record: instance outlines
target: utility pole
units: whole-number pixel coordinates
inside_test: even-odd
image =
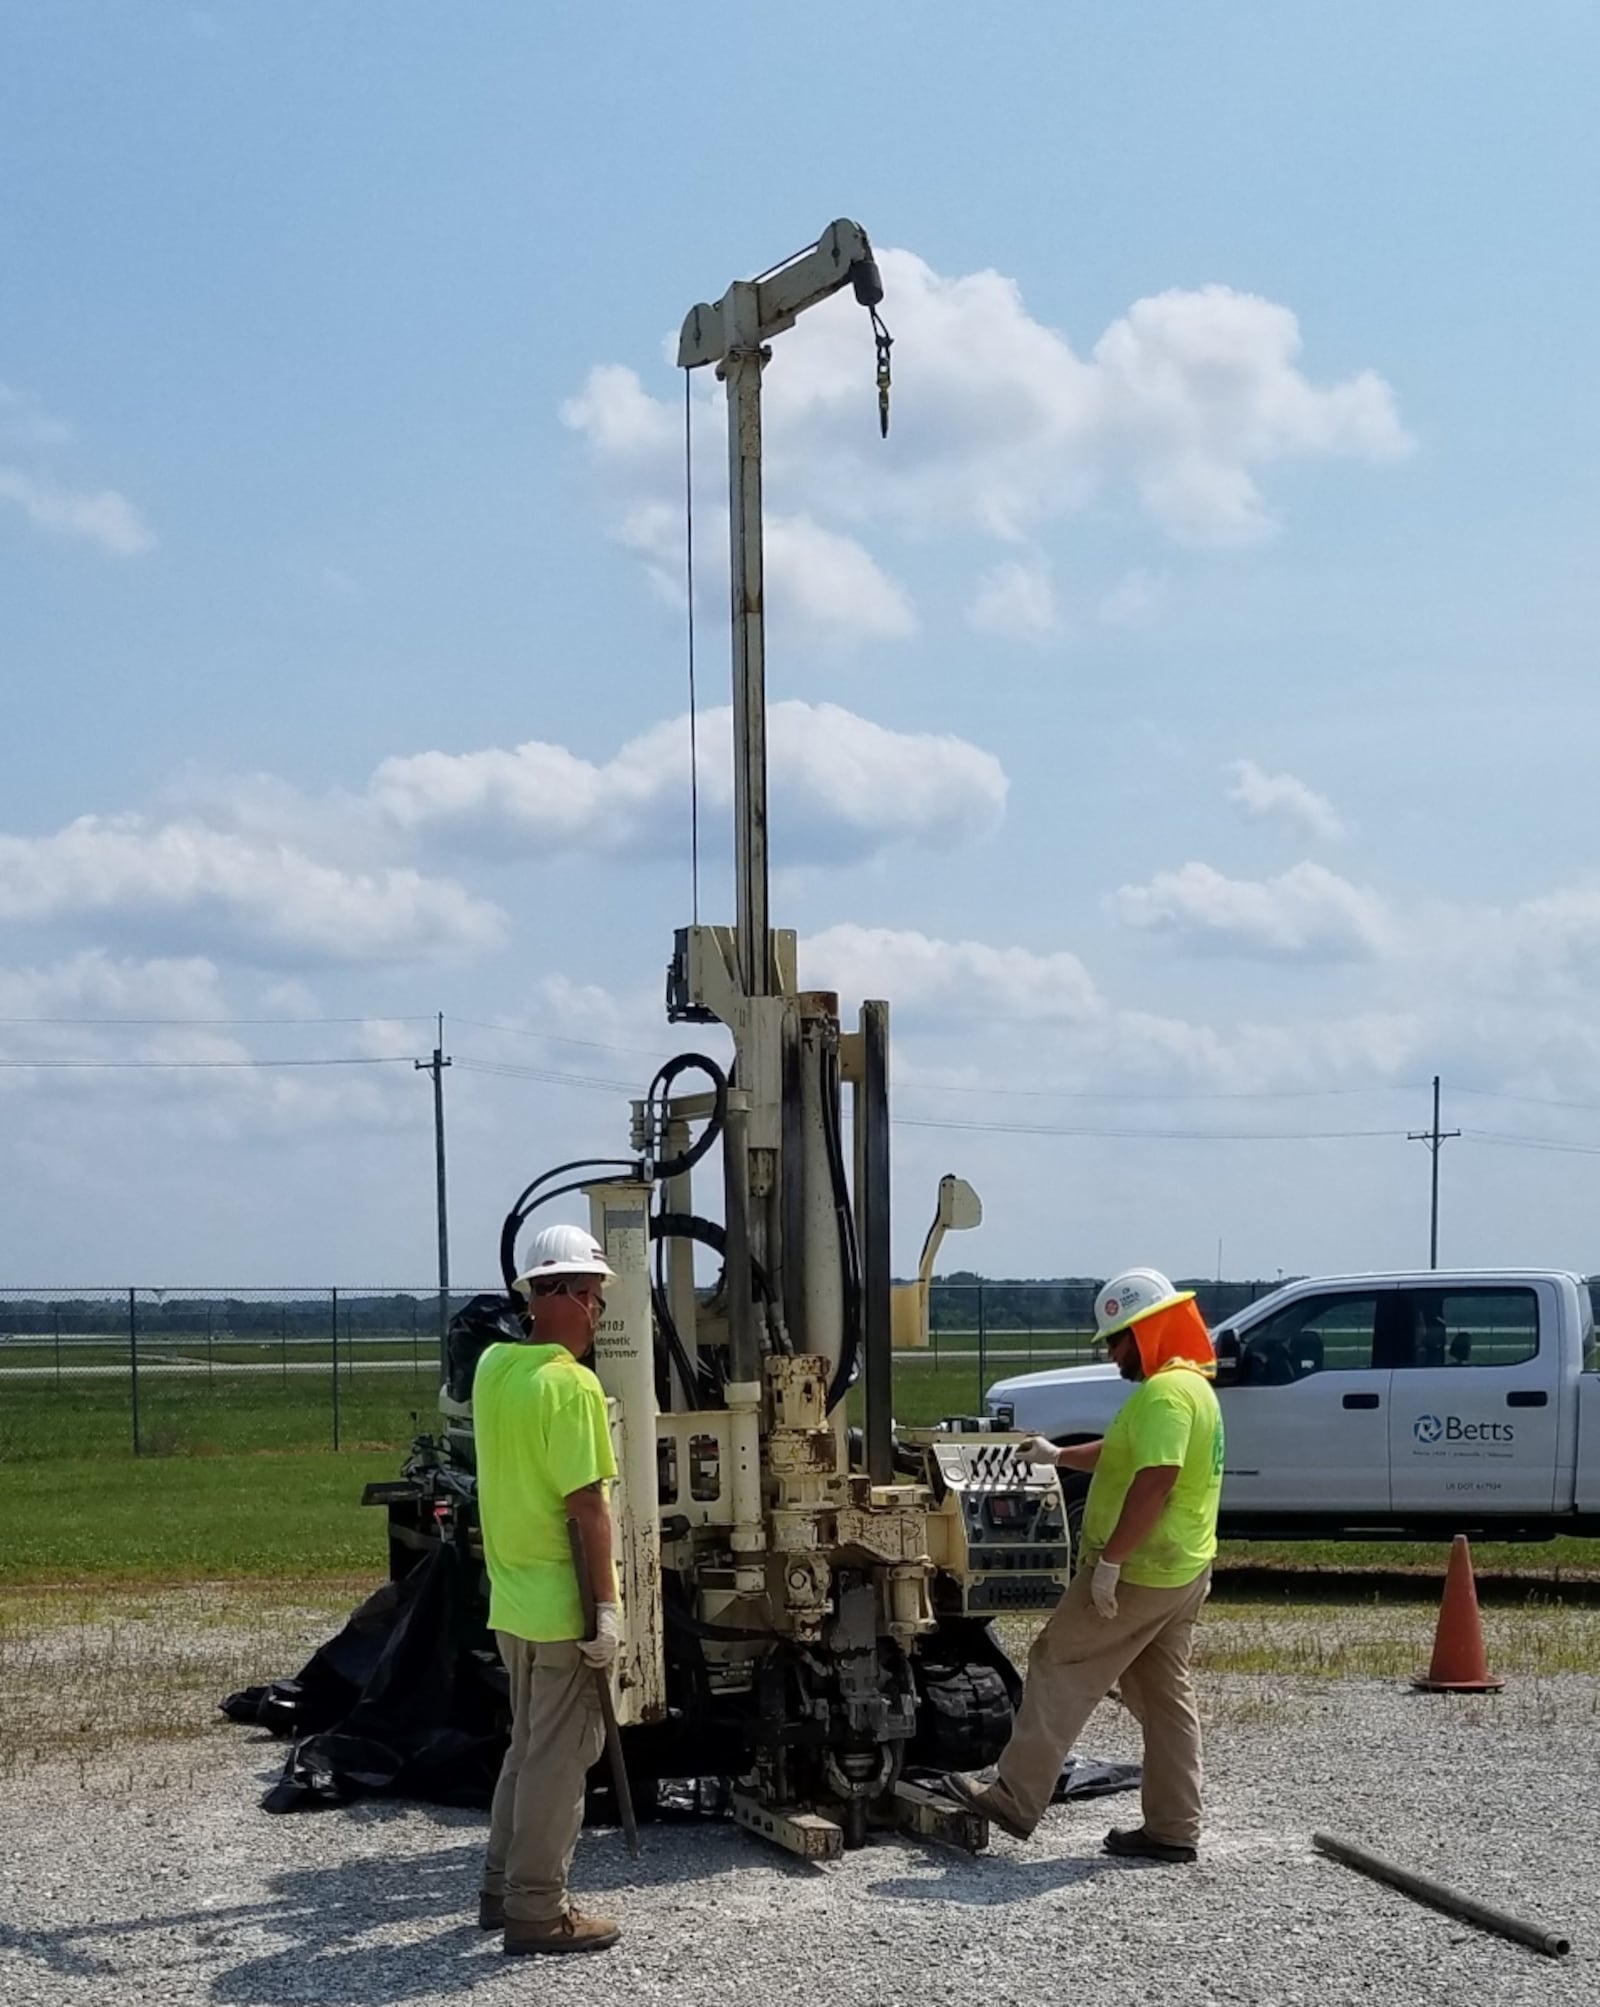
[[[1428,1145],[1431,1158],[1430,1253],[1430,1270],[1438,1267],[1439,1153],[1443,1141],[1459,1137],[1461,1130],[1442,1131],[1440,1127],[1440,1077],[1435,1075],[1432,1082],[1433,1110],[1432,1125],[1429,1131],[1408,1132],[1407,1140],[1420,1140]]]
[[[437,1019],[437,1041],[429,1061],[414,1061],[414,1068],[432,1074],[435,1136],[438,1273],[439,1360],[441,1373],[447,1369],[446,1342],[449,1319],[449,1261],[442,1072],[453,1062],[443,1054],[443,1019],[441,1011]]]

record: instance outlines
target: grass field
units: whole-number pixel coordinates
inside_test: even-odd
[[[291,1355],[289,1362],[207,1360],[203,1347],[197,1356],[165,1352],[145,1362],[138,1379],[137,1416],[140,1452],[146,1456],[205,1456],[261,1450],[317,1450],[339,1446],[401,1449],[437,1416],[438,1371],[430,1351],[389,1358],[361,1349],[348,1359],[342,1351],[336,1378],[330,1360]],[[0,1462],[55,1462],[64,1457],[132,1454],[135,1428],[134,1393],[124,1354],[116,1370],[65,1371],[58,1382],[52,1371],[20,1372],[11,1353],[0,1376]]]
[[[387,1451],[335,1455],[325,1452],[195,1458],[63,1460],[53,1465],[0,1465],[0,1514],[7,1531],[0,1549],[0,1585],[153,1585],[209,1582],[381,1578],[387,1567],[383,1513],[358,1503],[366,1481],[396,1475],[400,1457]],[[1437,1543],[1224,1543],[1218,1570],[1278,1570],[1335,1575],[1414,1573],[1434,1584],[1441,1580],[1447,1551]],[[1535,1591],[1600,1580],[1600,1541],[1562,1539],[1540,1544],[1480,1544],[1473,1552],[1481,1577],[1513,1576]]]
[[[336,1377],[331,1354],[297,1346],[152,1342],[141,1345],[138,1381],[138,1436],[142,1455],[211,1455],[259,1450],[316,1450],[333,1447],[336,1421],[340,1446],[403,1447],[435,1418],[438,1374],[432,1339],[416,1343],[401,1334],[388,1343],[341,1346]],[[59,1368],[50,1347],[11,1345],[0,1351],[0,1463],[132,1453],[134,1439],[134,1392],[125,1350],[83,1346],[65,1351]],[[910,1425],[981,1412],[983,1387],[1002,1375],[1031,1369],[1022,1334],[997,1336],[986,1354],[896,1355],[895,1388],[897,1418]],[[1033,1339],[1033,1364],[1071,1364],[1085,1357],[1074,1334],[1038,1334]],[[851,1410],[859,1418],[859,1388]]]
[[[63,1459],[49,1465],[0,1465],[0,1517],[7,1531],[0,1545],[0,1584],[160,1584],[259,1579],[264,1582],[362,1575],[376,1581],[387,1571],[383,1513],[358,1503],[366,1481],[397,1475],[399,1456],[388,1451],[200,1457]]]
[[[416,1375],[407,1361],[386,1372],[340,1373],[341,1454],[330,1454],[331,1387],[319,1375],[151,1381],[146,1446],[192,1453],[129,1455],[125,1385],[90,1379],[64,1385],[0,1383],[0,1510],[7,1533],[0,1543],[0,1583],[155,1583],[380,1575],[386,1566],[382,1514],[358,1504],[365,1481],[395,1474],[412,1434],[435,1423],[434,1378],[427,1361]],[[1223,1564],[1254,1569],[1414,1571],[1437,1578],[1445,1550],[1425,1543],[1250,1543],[1226,1546]],[[900,1354],[895,1359],[895,1405],[899,1421],[910,1426],[978,1410],[976,1360]],[[1474,1551],[1480,1573],[1516,1575],[1536,1585],[1600,1576],[1600,1541],[1564,1539],[1532,1545],[1482,1545]],[[849,1396],[852,1419],[860,1419],[860,1388]]]

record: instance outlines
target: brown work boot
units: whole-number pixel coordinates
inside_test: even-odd
[[[485,1931],[503,1929],[507,1922],[503,1895],[480,1892],[478,1900],[478,1928]]]
[[[993,1788],[961,1772],[949,1772],[944,1779],[944,1791],[963,1805],[999,1826],[1012,1837],[1024,1842],[1031,1837],[1032,1828],[1024,1825],[997,1802]]]
[[[508,1955],[578,1953],[604,1950],[615,1944],[620,1936],[620,1927],[614,1919],[605,1916],[585,1915],[570,1908],[563,1916],[546,1922],[530,1923],[507,1918],[503,1943],[503,1951]]]

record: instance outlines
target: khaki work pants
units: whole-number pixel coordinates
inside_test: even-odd
[[[583,1819],[586,1775],[604,1747],[604,1727],[594,1675],[573,1642],[531,1642],[504,1632],[495,1633],[509,1675],[512,1710],[511,1739],[493,1799],[483,1893],[503,1896],[507,1918],[520,1923],[545,1923],[561,1917],[569,1906],[567,1879]]]
[[[1009,1815],[1031,1830],[1049,1805],[1063,1762],[1098,1704],[1114,1686],[1141,1726],[1144,1742],[1142,1797],[1145,1828],[1153,1838],[1173,1844],[1197,1846],[1200,1832],[1202,1772],[1201,1732],[1189,1671],[1194,1624],[1210,1587],[1210,1567],[1190,1584],[1172,1589],[1119,1584],[1117,1616],[1108,1620],[1095,1609],[1089,1592],[1094,1559],[1087,1557],[1032,1646],[1022,1703],[992,1789]]]

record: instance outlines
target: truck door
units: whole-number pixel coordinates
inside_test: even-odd
[[[1498,1513],[1548,1513],[1553,1509],[1563,1383],[1558,1366],[1559,1304],[1551,1283],[1446,1285],[1405,1290],[1412,1327],[1410,1363],[1396,1371],[1390,1425],[1394,1508],[1443,1512],[1458,1504]]]
[[[1218,1390],[1227,1431],[1223,1508],[1228,1513],[1276,1512],[1291,1515],[1387,1511],[1389,1504],[1389,1407],[1397,1290],[1371,1286],[1307,1293],[1241,1333],[1237,1381]]]

